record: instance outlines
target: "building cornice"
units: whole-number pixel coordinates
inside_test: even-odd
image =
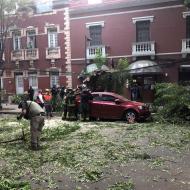
[[[143,12],[155,11],[159,10],[170,9],[181,8],[185,6],[183,5],[173,5],[171,6],[165,6],[161,7],[149,8],[134,10],[125,11],[121,11],[112,13],[113,12],[107,13],[102,13],[90,15],[84,16],[79,16],[73,17],[71,16],[70,20],[77,20],[91,18],[95,18],[108,16],[112,16],[126,14],[136,13]]]

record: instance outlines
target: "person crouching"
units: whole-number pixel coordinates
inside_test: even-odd
[[[22,110],[19,116],[17,116],[18,121],[19,120],[23,118],[23,117],[28,120],[30,121],[30,125],[31,143],[31,149],[34,150],[39,150],[40,148],[40,137],[42,130],[42,129],[44,125],[44,119],[45,113],[44,111],[39,104],[33,101],[29,101],[29,100],[27,101],[23,101],[19,103],[18,108]]]

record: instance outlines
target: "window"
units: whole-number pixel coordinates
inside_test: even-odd
[[[13,50],[20,50],[21,48],[21,32],[19,31],[14,31],[13,34]]]
[[[48,28],[48,47],[50,48],[54,48],[58,47],[58,37],[57,28]]]
[[[59,86],[59,73],[57,72],[52,72],[50,78],[50,83],[51,89],[54,85]]]
[[[190,15],[186,17],[186,36],[189,40],[190,39]]]
[[[145,42],[150,41],[150,21],[148,20],[146,21],[140,21],[136,22],[136,38],[137,42]]]
[[[102,26],[100,25],[95,25],[93,26],[89,26],[89,31],[91,40],[90,43],[91,46],[102,45]]]
[[[38,80],[37,75],[29,75],[29,86],[33,86],[31,87],[36,88],[38,87]]]
[[[101,97],[97,94],[93,94],[93,100],[96,101],[101,101]]]
[[[97,4],[102,3],[102,0],[88,0],[88,4]]]
[[[27,38],[27,48],[32,49],[36,48],[36,31],[34,30],[29,30],[26,32]]]
[[[102,101],[108,101],[111,102],[109,101],[114,102],[115,101],[115,97],[108,95],[103,95],[102,97]]]

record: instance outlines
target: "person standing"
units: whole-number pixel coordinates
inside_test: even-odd
[[[28,120],[30,121],[30,125],[31,143],[31,149],[34,150],[39,150],[40,148],[40,137],[42,130],[42,129],[44,125],[44,118],[45,114],[44,110],[40,107],[40,105],[33,101],[27,100],[29,101],[21,101],[18,106],[19,109],[23,109],[22,110],[19,116],[17,116],[18,121],[19,120],[23,118],[23,117]]]
[[[38,103],[41,107],[42,109],[44,106],[44,101],[42,93],[42,90],[40,90],[39,89],[38,94],[36,98],[36,103]]]
[[[30,86],[28,92],[29,98],[32,102],[33,101],[34,95],[34,88],[33,90],[32,86]]]
[[[46,89],[46,92],[43,97],[44,98],[44,102],[46,113],[46,117],[48,118],[53,116],[52,113],[52,107],[51,103],[52,99],[52,96],[49,89]]]
[[[60,89],[60,94],[61,100],[63,100],[65,93],[65,87],[63,85]]]
[[[57,100],[58,90],[56,86],[57,85],[53,85],[52,90],[51,88],[52,100],[52,108],[54,112],[56,110]]]
[[[92,100],[92,96],[89,90],[85,89],[83,89],[80,97],[80,110],[81,116],[84,122],[85,120],[86,122],[86,119],[89,115],[90,107],[89,103],[90,105],[90,100]]]

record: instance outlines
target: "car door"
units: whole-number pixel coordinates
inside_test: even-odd
[[[103,114],[103,118],[110,119],[117,119],[121,118],[122,114],[122,112],[120,104],[117,104],[115,103],[116,97],[115,97],[111,95],[104,95],[103,93],[102,98],[102,107],[101,111],[102,109],[101,113]]]
[[[102,96],[99,94],[93,94],[93,99],[90,104],[90,116],[96,118],[101,118],[101,117],[103,113],[103,112],[102,108],[104,103],[102,101]]]

